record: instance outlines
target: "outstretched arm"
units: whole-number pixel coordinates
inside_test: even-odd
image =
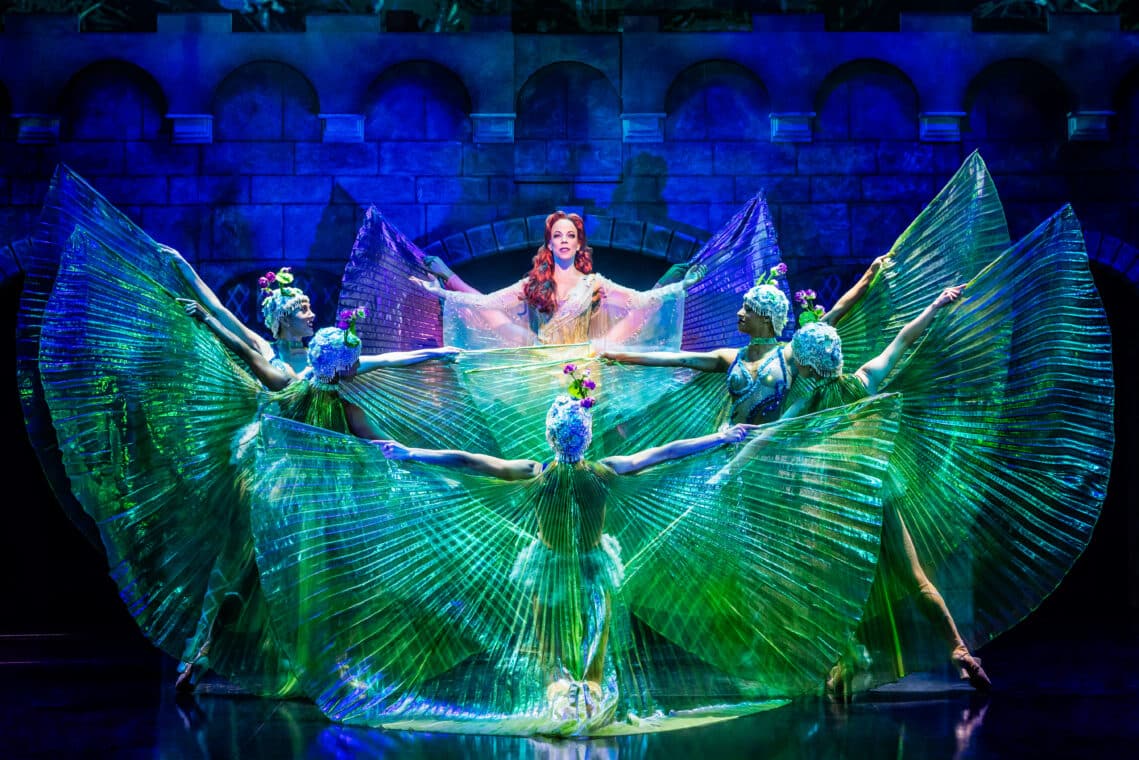
[[[838,300],[831,309],[824,314],[820,321],[833,325],[837,324],[854,305],[864,296],[871,283],[892,254],[888,253],[875,258],[861,278],[845,293]]]
[[[958,298],[965,286],[955,286],[944,290],[920,315],[904,326],[895,338],[883,352],[869,361],[857,370],[856,375],[860,375],[868,390],[872,394],[877,393],[878,388],[905,352],[917,339],[932,321],[938,309]]]
[[[620,363],[647,366],[684,367],[706,372],[726,372],[731,365],[735,352],[731,349],[720,349],[712,352],[637,352],[604,351],[600,354],[601,358]]]
[[[187,314],[201,322],[214,333],[221,342],[243,360],[256,377],[270,390],[281,390],[295,380],[295,375],[288,373],[273,365],[266,356],[243,340],[197,302],[189,299],[178,298],[177,301],[183,305]]]
[[[386,458],[391,459],[415,461],[442,466],[495,477],[509,481],[533,478],[541,473],[541,463],[533,460],[507,460],[496,457],[457,450],[442,450],[407,447],[398,442],[390,440],[373,440],[373,444],[378,446]]]
[[[429,348],[400,352],[390,352],[378,355],[362,356],[357,373],[363,373],[378,368],[408,366],[430,360],[453,361],[461,351],[455,348],[446,346],[435,348]]]
[[[445,288],[452,291],[474,293],[482,293],[479,290],[469,285],[457,275],[437,256],[424,256],[423,265],[427,270],[441,279]]]
[[[601,463],[610,467],[619,474],[631,474],[648,468],[659,463],[685,457],[728,443],[737,443],[745,439],[749,432],[758,426],[738,424],[716,433],[696,438],[682,439],[660,446],[644,450],[629,456],[616,456],[603,459]]]
[[[168,255],[175,269],[195,294],[197,301],[205,306],[209,313],[228,331],[255,351],[267,355],[271,352],[265,340],[247,327],[231,312],[223,305],[214,293],[178,251],[167,246],[162,246],[162,250]]]
[[[523,298],[521,281],[488,294],[482,294],[478,292],[463,292],[445,289],[433,278],[426,280],[411,276],[410,280],[432,294],[457,304],[483,309],[500,310],[516,306]]]

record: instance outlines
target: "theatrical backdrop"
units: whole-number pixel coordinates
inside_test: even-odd
[[[468,14],[460,30],[414,22],[414,14],[313,14],[295,17],[287,29],[263,31],[219,5],[214,12],[156,14],[147,30],[103,31],[68,15],[6,15],[0,35],[0,238],[6,332],[4,510],[0,539],[0,634],[95,633],[145,645],[120,603],[100,559],[57,508],[27,441],[17,397],[12,336],[21,281],[18,241],[32,231],[52,172],[63,161],[158,240],[178,249],[244,322],[256,325],[257,275],[290,264],[318,307],[317,325],[332,323],[341,276],[365,212],[371,205],[426,252],[440,256],[471,284],[486,288],[514,280],[541,241],[544,216],[556,208],[583,213],[600,270],[621,283],[646,288],[672,263],[686,259],[751,197],[765,193],[794,286],[814,288],[828,305],[895,239],[973,150],[978,150],[994,176],[1014,241],[1069,202],[1083,226],[1094,276],[1111,322],[1116,360],[1116,451],[1108,498],[1090,547],[1056,594],[1010,636],[1084,640],[1132,633],[1139,619],[1139,554],[1135,318],[1139,268],[1139,33],[1123,30],[1119,15],[1053,14],[1030,28],[986,28],[968,13],[901,13],[887,30],[843,30],[822,14],[734,14],[730,23],[679,24],[656,13],[610,12],[601,26],[521,23],[517,14]]]

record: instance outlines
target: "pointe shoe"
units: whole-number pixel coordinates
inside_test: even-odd
[[[195,662],[185,662],[174,683],[176,692],[184,694],[188,694],[194,691],[196,685],[197,677],[196,671],[198,667]]]
[[[963,645],[955,648],[951,654],[951,660],[959,672],[962,680],[967,680],[973,688],[979,691],[987,692],[992,689],[992,683],[982,667],[980,658],[973,657]]]
[[[850,675],[844,662],[841,660],[833,666],[828,675],[825,683],[825,687],[827,696],[836,701],[848,701],[850,697],[849,685]]]

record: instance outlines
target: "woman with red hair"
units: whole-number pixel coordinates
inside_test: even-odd
[[[597,340],[607,343],[656,345],[679,340],[684,291],[702,277],[703,268],[690,270],[683,281],[648,291],[638,291],[619,285],[594,272],[591,249],[587,243],[582,216],[558,210],[546,218],[544,242],[533,258],[533,266],[525,279],[487,295],[479,292],[464,282],[436,258],[428,260],[432,272],[445,279],[446,289],[437,282],[411,278],[428,291],[445,299],[444,320],[445,344],[468,348],[573,343]]]

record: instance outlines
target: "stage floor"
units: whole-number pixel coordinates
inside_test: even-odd
[[[861,695],[847,706],[817,698],[801,699],[779,709],[702,728],[605,740],[572,741],[391,732],[338,726],[328,723],[313,705],[299,701],[273,701],[242,696],[212,680],[193,697],[177,697],[173,690],[174,662],[132,641],[117,643],[77,636],[0,635],[0,756],[7,758],[115,757],[144,758],[344,758],[357,757],[602,758],[681,757],[734,758],[915,758],[1132,757],[1139,738],[1139,643],[1127,638],[1083,643],[992,645],[981,652],[997,690],[981,696],[961,684],[917,674],[892,687]]]

